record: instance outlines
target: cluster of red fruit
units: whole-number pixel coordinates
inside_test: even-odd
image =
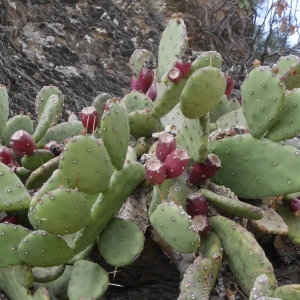
[[[150,184],[154,185],[163,183],[165,179],[175,178],[181,175],[186,169],[188,165],[189,159],[188,153],[182,149],[176,148],[176,140],[173,135],[168,133],[164,133],[159,137],[158,142],[156,148],[156,158],[149,159],[145,166],[145,170],[146,178]]]

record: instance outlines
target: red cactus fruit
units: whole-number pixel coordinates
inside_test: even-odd
[[[36,144],[30,135],[30,134],[23,130],[18,130],[13,134],[11,138],[10,143],[12,150],[20,157],[24,157],[22,156],[27,155],[29,156],[33,154],[34,150],[36,150],[37,149]]]
[[[189,159],[188,153],[185,150],[177,148],[171,152],[166,158],[164,164],[165,162],[166,172],[167,178],[175,178],[181,175],[186,169],[188,165]]]
[[[209,232],[210,228],[210,222],[208,218],[206,216],[202,215],[197,215],[199,216],[195,216],[192,220],[192,223],[195,229],[198,233],[198,235],[203,236],[204,236]]]
[[[289,202],[289,209],[293,215],[298,216],[300,216],[300,200],[296,198],[297,199],[291,199]]]
[[[143,93],[146,94],[148,90],[153,82],[154,78],[154,74],[153,70],[149,69],[145,67],[143,67],[140,72],[139,77],[140,88]]]
[[[187,61],[180,59],[175,63],[175,67],[180,70],[182,74],[182,78],[186,78],[188,75],[191,69],[192,63],[191,61]]]
[[[191,194],[186,198],[186,205],[187,213],[192,217],[196,216],[197,215],[207,215],[208,213],[208,205],[207,198],[202,194],[196,192]]]
[[[138,79],[134,76],[133,75],[130,82],[131,86],[131,89],[134,91],[139,91],[140,89],[140,84]]]
[[[157,88],[156,83],[152,83],[146,94],[146,96],[147,96],[154,102],[156,100],[157,94]]]
[[[166,170],[165,166],[160,160],[156,159],[151,159],[146,163],[145,168],[145,173],[147,181],[151,184],[154,185],[163,183],[166,178]]]
[[[13,165],[15,165],[15,160],[9,148],[5,146],[0,146],[0,161],[4,164],[8,166]]]
[[[177,68],[174,68],[170,69],[167,76],[168,76],[168,78],[172,83],[177,84],[180,82],[183,77],[182,76],[182,72]]]
[[[176,141],[175,137],[171,134],[167,133],[163,133],[158,139],[157,145],[156,148],[156,157],[162,162],[164,162],[166,158],[170,153],[176,149]]]
[[[211,154],[208,154],[204,162],[205,163],[195,163],[189,175],[188,182],[191,185],[193,185],[210,178],[215,175],[217,171],[221,168],[221,162],[218,156],[214,154],[210,153]]]
[[[228,97],[231,93],[234,88],[235,83],[235,79],[234,81],[228,74],[226,77],[226,84],[225,95]]]
[[[79,115],[81,121],[84,127],[88,133],[92,133],[98,125],[99,123],[99,114],[95,107],[91,106],[89,107],[87,107],[83,108]]]

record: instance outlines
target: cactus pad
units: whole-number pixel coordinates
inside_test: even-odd
[[[90,261],[85,260],[81,260],[75,263],[72,271],[68,289],[68,296],[70,300],[87,299],[99,299],[106,291],[109,285],[109,280],[108,276],[106,272],[102,267],[97,264]]]
[[[23,239],[19,245],[19,254],[22,260],[26,263],[32,266],[39,267],[48,267],[57,266],[67,262],[76,254],[74,252],[60,236],[48,233],[42,230],[32,232]]]
[[[39,199],[35,207],[33,216],[39,225],[40,228],[50,233],[62,235],[74,233],[88,224],[91,219],[90,210],[90,206],[84,195],[76,190],[61,187],[59,188],[48,192]]]
[[[8,223],[0,223],[0,268],[5,268],[17,265],[22,263],[18,250],[18,246],[21,241],[25,236],[29,235],[31,231],[24,227],[20,225],[16,225]]]
[[[209,66],[209,67],[202,68],[194,72],[189,78],[186,83],[181,95],[180,103],[182,112],[187,118],[194,119],[203,117],[206,114],[216,105],[220,102],[222,96],[223,96],[226,86],[226,82],[225,78],[223,74],[219,69]]]
[[[192,253],[198,248],[200,243],[200,239],[197,233],[193,227],[191,223],[190,218],[187,214],[183,209],[172,202],[164,202],[159,204],[151,215],[150,217],[150,221],[155,230],[156,230],[167,243],[178,251],[182,253]]]
[[[133,223],[120,218],[113,218],[107,225],[107,227],[103,230],[98,238],[98,247],[101,254],[104,259],[111,265],[117,267],[121,267],[129,265],[135,261],[139,256],[143,250],[144,242],[145,238],[143,232]]]
[[[96,194],[105,191],[108,187],[111,175],[112,175],[113,171],[110,158],[104,145],[92,136],[82,135],[74,137],[65,145],[65,149],[60,158],[60,168],[62,181],[74,189],[76,188],[80,191],[89,194]]]

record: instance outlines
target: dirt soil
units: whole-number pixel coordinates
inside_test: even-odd
[[[83,107],[88,106],[99,93],[106,92],[121,98],[129,88],[130,77],[129,58],[135,49],[144,48],[157,54],[160,35],[164,29],[171,6],[166,9],[164,2],[120,0],[85,1],[75,0],[2,0],[0,5],[0,84],[7,86],[10,102],[10,118],[22,111],[31,114],[35,121],[35,96],[44,85],[56,85],[65,96],[65,109],[60,121],[66,120],[68,116],[67,111],[79,112]],[[175,266],[163,253],[147,231],[145,248],[139,259],[132,265],[117,273],[114,279],[111,273],[111,283],[116,283],[124,287],[110,286],[103,299],[112,300],[176,300],[179,294],[180,275]],[[282,241],[275,251],[273,236],[268,236],[259,240],[274,267],[279,285],[300,283],[299,250],[288,243]],[[239,299],[246,299],[235,285],[235,279],[224,263],[218,287],[219,294],[215,290],[211,299]],[[174,9],[185,2],[189,9],[190,24],[198,16],[192,14],[191,4],[187,1],[172,1]],[[92,258],[113,273],[113,268],[101,260],[99,253],[95,249]],[[8,299],[0,294],[0,299]]]

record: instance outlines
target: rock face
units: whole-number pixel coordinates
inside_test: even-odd
[[[108,0],[100,1],[50,0],[52,1],[38,0],[24,1],[0,1],[0,53],[1,62],[0,73],[0,83],[8,87],[11,104],[10,115],[19,114],[20,109],[34,115],[34,102],[36,94],[45,85],[55,85],[61,90],[65,97],[65,109],[77,112],[90,103],[101,92],[107,92],[115,96],[122,97],[128,88],[131,74],[128,63],[130,56],[136,48],[145,48],[156,54],[161,32],[165,26],[152,19],[146,7],[138,3]]]

